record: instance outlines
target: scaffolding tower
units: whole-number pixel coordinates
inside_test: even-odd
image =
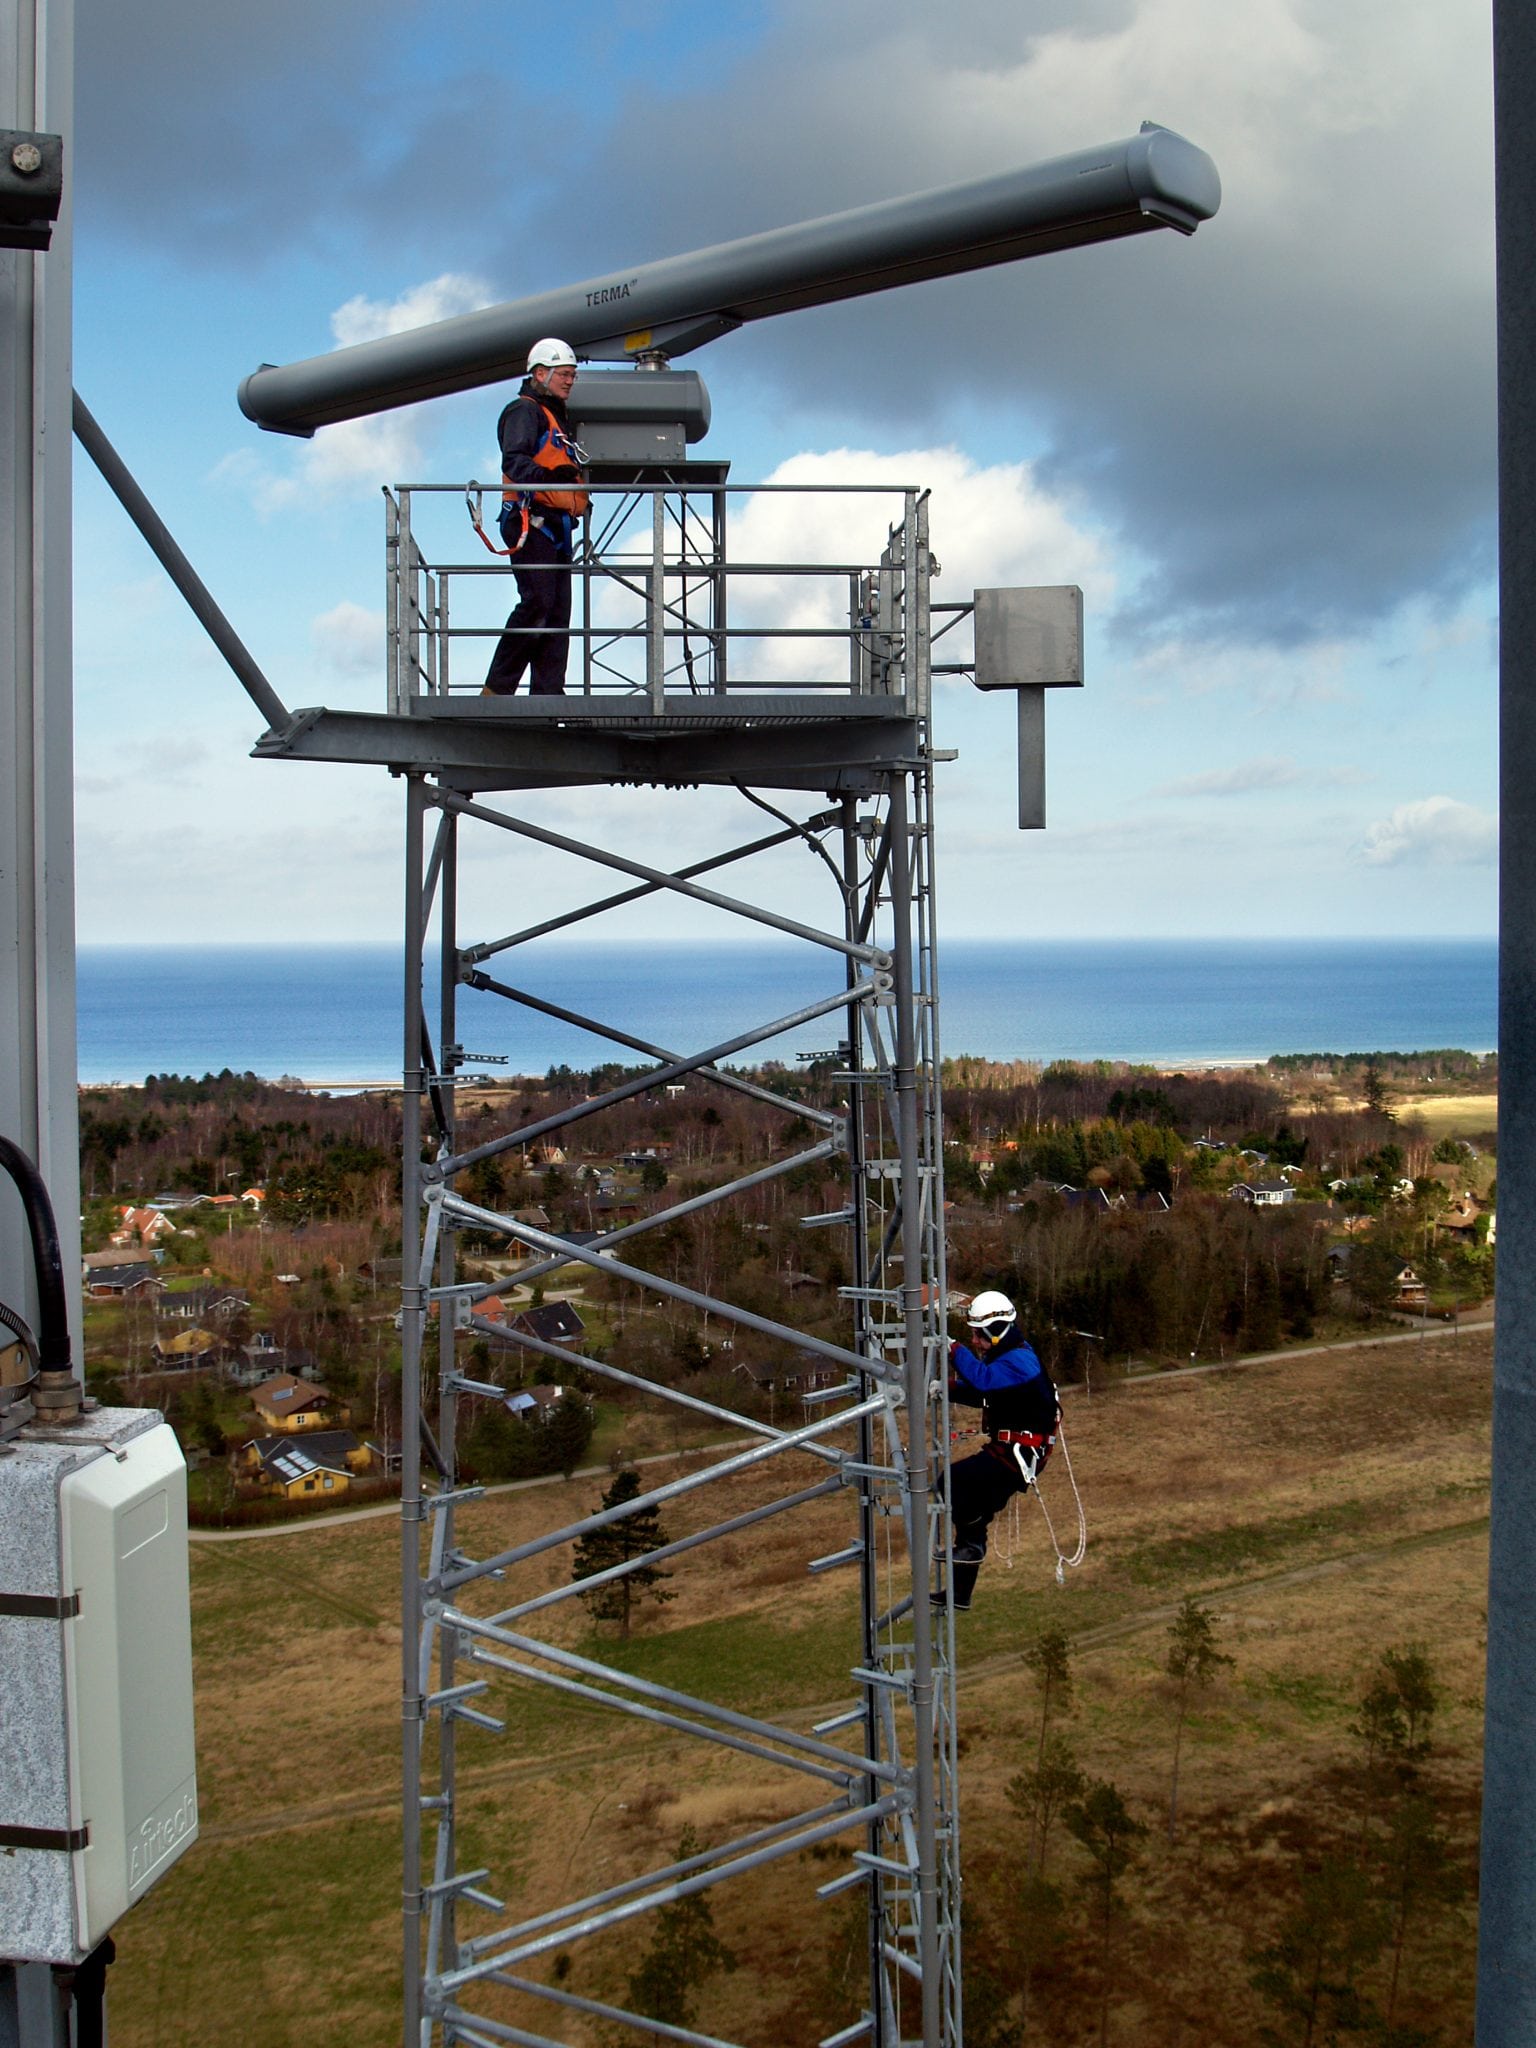
[[[934,939],[928,498],[840,491],[837,524],[852,536],[877,511],[882,543],[833,564],[731,559],[729,510],[747,494],[714,465],[684,464],[655,479],[599,480],[577,560],[570,695],[482,700],[477,693],[493,629],[480,615],[506,588],[494,562],[450,560],[431,534],[452,494],[417,488],[387,493],[391,675],[384,720],[323,711],[269,735],[264,750],[317,758],[388,759],[406,789],[402,1493],[405,2037],[409,2044],[551,2043],[561,2014],[632,2027],[633,2038],[719,2045],[717,2036],[658,2022],[583,1993],[580,1942],[812,1848],[844,1861],[804,1905],[861,1890],[867,1901],[867,1981],[858,2017],[827,2032],[825,2043],[959,2048],[961,2017],[953,1624],[934,1559],[942,1551],[948,1432],[937,990]],[[501,1902],[516,1868],[465,1865],[460,1750],[502,1730],[517,1687],[532,1688],[780,1768],[806,1782],[792,1814],[582,1897]],[[851,1576],[847,1703],[807,1728],[675,1689],[540,1635],[549,1610],[626,1572],[678,1557],[722,1573],[722,1544],[777,1517],[776,1544],[794,1546],[796,1510],[844,1505],[846,1540],[804,1568]],[[468,1367],[475,1342],[514,1348],[718,1426],[736,1439],[623,1503],[482,1558],[466,1554],[462,1512],[484,1489],[460,1479],[456,1448],[466,1411],[507,1391]],[[683,1082],[738,1092],[808,1135],[761,1164],[582,1242],[470,1199],[475,1169],[593,1124],[630,1097]],[[667,893],[798,943],[825,971],[825,993],[786,1009],[769,976],[741,992],[750,1014],[720,1042],[698,1048],[656,1044],[624,1013],[586,1017],[519,986],[510,957]],[[812,1381],[797,1416],[773,1418],[624,1370],[594,1352],[512,1328],[493,1300],[573,1262],[612,1286],[753,1332]],[[833,1341],[733,1301],[729,1284],[695,1289],[645,1261],[650,1234],[809,1169],[842,1186],[841,1206],[803,1222],[846,1241],[845,1330]],[[466,985],[578,1028],[632,1060],[635,1071],[593,1096],[475,1143],[454,1114],[466,1067],[459,994]],[[669,873],[625,857],[595,795],[587,837],[557,833],[508,807],[518,790],[639,783],[675,807],[702,785],[731,785],[774,826]],[[607,892],[499,937],[466,944],[457,911],[468,860],[532,841],[597,869]],[[670,1502],[702,1525],[595,1578],[570,1579],[570,1547],[599,1527]],[[716,880],[789,846],[803,849],[821,880],[792,917]],[[755,1064],[813,1022],[836,1039],[830,1107]],[[463,1231],[507,1233],[526,1254],[510,1279],[467,1282],[455,1244]],[[704,1507],[750,1477],[751,1505]]]

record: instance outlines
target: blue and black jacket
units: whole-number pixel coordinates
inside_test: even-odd
[[[985,1359],[979,1357],[964,1343],[955,1343],[951,1353],[950,1401],[981,1409],[984,1430],[995,1441],[1000,1432],[1026,1432],[1044,1439],[1053,1435],[1060,1417],[1056,1389],[1039,1358],[1015,1325]]]

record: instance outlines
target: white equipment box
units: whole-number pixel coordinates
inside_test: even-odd
[[[66,1429],[28,1428],[0,1454],[0,1866],[0,1957],[77,1965],[192,1843],[197,1835],[185,1467],[174,1433],[152,1409],[98,1409]]]

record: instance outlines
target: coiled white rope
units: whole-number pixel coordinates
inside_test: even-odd
[[[1032,1490],[1040,1504],[1056,1559],[1055,1574],[1057,1585],[1063,1584],[1066,1570],[1079,1568],[1085,1560],[1087,1547],[1086,1516],[1077,1486],[1063,1427],[1058,1423],[1057,1440],[1071,1488],[1077,1515],[1078,1529],[1076,1548],[1070,1555],[1062,1551],[1050,1512],[1044,1500],[1037,1478]]]

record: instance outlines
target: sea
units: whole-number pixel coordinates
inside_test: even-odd
[[[1261,1062],[1274,1053],[1496,1049],[1497,942],[1486,938],[1344,939],[950,940],[939,951],[941,1050],[997,1060],[1106,1059],[1187,1068]],[[79,1073],[85,1084],[140,1083],[150,1073],[246,1072],[337,1089],[397,1081],[402,1067],[402,955],[390,945],[229,945],[81,946],[78,971]],[[671,1053],[699,1052],[834,995],[843,982],[840,956],[808,947],[668,941],[586,946],[566,938],[492,958],[485,971],[569,1012],[612,1025]],[[458,1025],[467,1068],[534,1074],[643,1058],[606,1038],[484,992],[461,990]],[[833,1051],[839,1036],[836,1015],[802,1023],[729,1056],[733,1065]]]

